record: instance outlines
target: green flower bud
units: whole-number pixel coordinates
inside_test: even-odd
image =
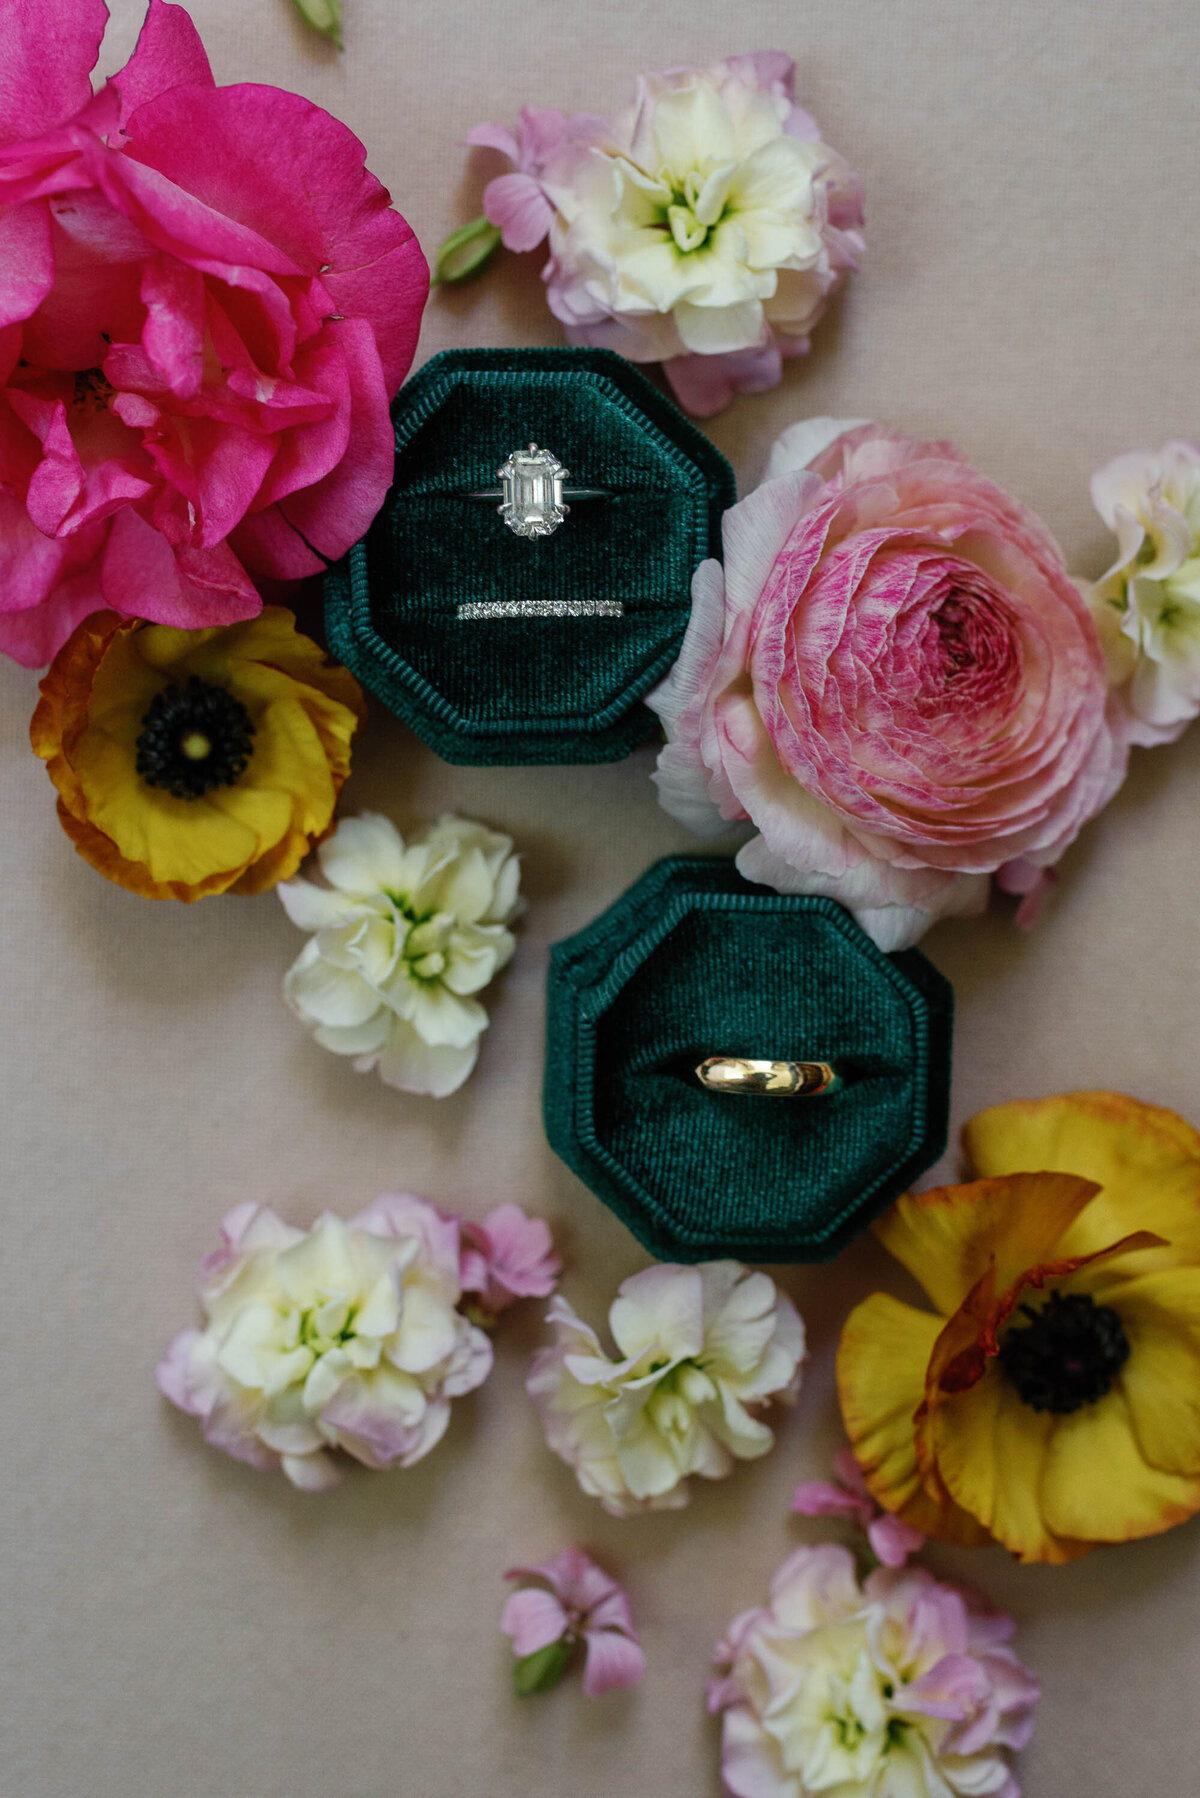
[[[343,47],[341,31],[342,23],[342,0],[293,0],[302,19],[315,30],[332,41],[340,51]]]
[[[501,230],[481,216],[449,234],[439,248],[434,259],[432,279],[434,284],[459,282],[471,278],[481,270],[501,241]]]

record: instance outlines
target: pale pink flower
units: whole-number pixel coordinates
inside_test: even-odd
[[[330,1450],[341,1450],[369,1468],[410,1467],[438,1444],[450,1420],[451,1400],[480,1386],[493,1365],[489,1339],[461,1314],[459,1222],[410,1194],[387,1194],[350,1222],[325,1213],[308,1232],[289,1226],[266,1208],[248,1202],[234,1209],[221,1225],[221,1246],[201,1262],[199,1286],[206,1326],[177,1336],[156,1372],[160,1389],[175,1405],[200,1419],[208,1442],[264,1471],[281,1471],[302,1490],[323,1491],[337,1485],[342,1477]]]
[[[680,403],[701,416],[719,411],[738,392],[758,392],[779,383],[783,359],[807,351],[810,331],[846,271],[854,267],[863,247],[861,185],[794,98],[794,63],[781,52],[761,52],[702,68],[679,68],[639,77],[634,104],[614,120],[526,107],[517,138],[502,125],[476,126],[468,141],[500,150],[514,166],[485,190],[485,212],[510,249],[529,250],[548,240],[549,258],[544,271],[548,302],[571,344],[610,348],[637,362],[661,361]]]
[[[747,820],[756,830],[736,859],[745,877],[784,892],[823,894],[843,903],[885,950],[909,946],[938,917],[982,910],[992,874],[1026,896],[1125,777],[1128,740],[1110,725],[1103,659],[1094,624],[1051,536],[1035,515],[976,472],[946,443],[922,443],[862,422],[818,419],[791,428],[775,444],[763,485],[723,516],[724,563],[704,562],[694,576],[692,615],[679,662],[649,699],[668,735],[655,777],[665,809],[702,833]]]
[[[897,1517],[880,1509],[870,1494],[857,1461],[849,1447],[844,1447],[835,1453],[833,1465],[838,1482],[808,1481],[797,1486],[791,1502],[791,1510],[809,1516],[829,1515],[851,1519],[865,1533],[872,1550],[883,1566],[899,1568],[924,1545],[925,1538],[923,1534]]]
[[[301,96],[253,83],[217,88],[196,30],[182,7],[152,0],[135,54],[124,70],[93,96],[89,80],[108,18],[104,0],[8,0],[0,95],[0,649],[31,666],[48,661],[84,616],[100,608],[191,629],[254,616],[262,604],[250,574],[287,579],[317,572],[364,534],[392,480],[393,446],[387,404],[411,362],[427,286],[427,269],[412,232],[364,165],[364,148],[347,128]]]
[[[645,1671],[645,1656],[634,1631],[628,1598],[620,1586],[577,1547],[569,1547],[551,1560],[533,1567],[511,1569],[505,1578],[534,1582],[511,1594],[505,1605],[500,1628],[511,1638],[514,1653],[520,1660],[560,1643],[566,1652],[581,1642],[586,1651],[582,1687],[588,1697],[638,1684]],[[566,1653],[558,1672],[565,1670]]]
[[[487,1318],[495,1317],[519,1298],[548,1296],[554,1291],[563,1264],[554,1249],[550,1229],[543,1219],[530,1217],[516,1204],[505,1204],[492,1211],[481,1225],[463,1219],[461,1226],[461,1283],[465,1293],[478,1295],[478,1308]]]
[[[1039,1685],[1008,1645],[1015,1624],[964,1589],[938,1580],[924,1568],[876,1569],[860,1584],[850,1552],[829,1544],[796,1550],[773,1576],[769,1604],[738,1616],[716,1651],[717,1674],[709,1686],[709,1709],[722,1715],[724,1789],[735,1798],[808,1798],[829,1791],[866,1798],[1021,1798],[1005,1751],[1025,1747],[1033,1728]]]

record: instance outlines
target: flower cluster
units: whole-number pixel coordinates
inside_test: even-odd
[[[1117,537],[1117,560],[1087,592],[1132,742],[1150,746],[1175,739],[1200,711],[1200,448],[1176,440],[1157,452],[1134,452],[1117,458],[1093,475],[1092,492],[1096,508]]]
[[[860,1582],[851,1552],[829,1544],[794,1551],[772,1578],[769,1603],[737,1617],[717,1651],[718,1673],[710,1684],[709,1709],[722,1716],[724,1788],[736,1798],[811,1798],[820,1793],[900,1798],[1020,1797],[1004,1751],[1023,1747],[1031,1735],[1039,1687],[1008,1644],[1013,1619],[984,1609],[973,1595],[919,1568],[877,1569]]]
[[[460,1273],[464,1294],[469,1296],[469,1309],[490,1322],[521,1298],[550,1296],[562,1270],[561,1259],[554,1250],[549,1226],[542,1219],[529,1217],[516,1204],[505,1204],[493,1210],[481,1224],[462,1219]]]
[[[451,1400],[480,1386],[492,1366],[491,1342],[459,1309],[466,1284],[460,1222],[410,1194],[386,1195],[349,1222],[325,1213],[308,1232],[290,1227],[268,1209],[250,1203],[235,1208],[221,1224],[222,1246],[200,1264],[200,1294],[206,1326],[177,1336],[158,1369],[158,1386],[173,1403],[200,1420],[208,1442],[262,1470],[282,1470],[297,1487],[318,1492],[338,1484],[341,1476],[330,1450],[340,1450],[374,1470],[410,1466],[436,1446],[449,1422]],[[504,1267],[472,1245],[469,1276],[491,1281]],[[508,1216],[509,1237],[518,1238],[517,1219]]]
[[[1200,1511],[1200,1348],[1194,1323],[1200,1307],[1200,1134],[1174,1114],[1113,1093],[1080,1093],[995,1107],[970,1121],[964,1139],[977,1179],[904,1199],[875,1226],[880,1239],[923,1287],[934,1309],[925,1311],[880,1292],[856,1307],[844,1327],[838,1355],[838,1386],[847,1433],[870,1492],[879,1503],[925,1534],[967,1544],[998,1540],[1022,1560],[1062,1563],[1096,1546],[1153,1535]]]
[[[359,1072],[377,1068],[384,1082],[408,1092],[445,1096],[459,1089],[473,1069],[488,1015],[476,996],[512,956],[515,940],[507,927],[519,910],[519,864],[510,839],[474,822],[447,816],[409,844],[383,816],[368,814],[343,820],[317,851],[324,885],[297,878],[278,887],[291,921],[313,933],[284,980],[285,999],[323,1047],[352,1058]]]
[[[249,618],[261,608],[250,574],[287,579],[318,572],[364,534],[392,478],[393,444],[387,405],[412,361],[428,274],[413,233],[364,166],[364,149],[346,127],[301,96],[254,83],[217,88],[196,30],[182,7],[152,0],[132,61],[94,95],[89,80],[108,18],[105,0],[11,0],[4,13],[6,78],[0,86],[0,205],[5,273],[0,310],[0,650],[31,666],[47,662],[87,615],[103,610],[192,630]]]
[[[41,699],[31,723],[31,740],[58,790],[59,819],[81,855],[107,878],[144,897],[192,901],[217,892],[259,893],[292,874],[329,823],[351,760],[351,741],[365,713],[357,682],[296,629],[292,612],[272,605],[246,623],[194,632],[122,619],[114,613],[93,614],[76,629],[41,683]]]
[[[661,361],[678,399],[697,415],[716,413],[738,392],[758,392],[780,382],[782,359],[807,351],[809,334],[836,286],[863,249],[861,187],[840,156],[823,142],[815,121],[794,102],[794,63],[780,52],[731,57],[709,69],[686,68],[640,76],[633,105],[613,121],[541,108],[523,109],[518,136],[499,124],[476,126],[467,141],[501,151],[514,167],[487,185],[485,215],[511,250],[530,251],[548,239],[547,297],[571,344],[613,348],[636,362]]]
[[[535,1355],[526,1388],[539,1411],[549,1447],[572,1468],[581,1487],[615,1516],[687,1504],[689,1477],[723,1478],[738,1460],[757,1458],[770,1450],[774,1435],[758,1413],[772,1401],[791,1401],[798,1389],[805,1348],[804,1326],[793,1305],[768,1276],[729,1260],[694,1267],[660,1264],[624,1281],[610,1310],[609,1325],[621,1359],[610,1358],[596,1334],[560,1296],[547,1312],[557,1340]]]
[[[645,1670],[645,1656],[634,1630],[628,1598],[622,1588],[578,1548],[571,1547],[543,1564],[509,1570],[505,1578],[525,1583],[506,1602],[500,1627],[510,1638],[515,1656],[514,1684],[519,1696],[550,1689],[559,1682],[580,1647],[584,1650],[583,1692],[590,1697],[638,1684]]]
[[[937,917],[982,910],[990,881],[1025,896],[1028,919],[1050,869],[1086,822],[1111,798],[1125,775],[1128,738],[1110,724],[1103,658],[1091,618],[1051,536],[1035,516],[963,462],[948,444],[917,442],[871,425],[818,419],[786,431],[775,445],[763,485],[723,517],[724,562],[703,562],[693,580],[693,612],[679,662],[648,702],[662,717],[668,740],[655,776],[665,809],[701,832],[748,820],[756,831],[736,859],[746,877],[785,892],[824,894],[842,902],[885,950],[911,945]]]

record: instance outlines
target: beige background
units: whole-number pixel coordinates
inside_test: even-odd
[[[154,906],[108,885],[73,855],[25,736],[35,681],[8,663],[0,669],[4,999],[3,1470],[3,1790],[16,1798],[565,1798],[714,1798],[718,1740],[701,1707],[708,1645],[810,1525],[786,1517],[793,1482],[822,1471],[836,1438],[829,1360],[840,1317],[887,1269],[869,1246],[787,1280],[808,1318],[816,1356],[774,1456],[699,1494],[687,1514],[618,1523],[603,1517],[546,1451],[521,1387],[537,1306],[501,1334],[495,1378],[459,1408],[447,1442],[410,1474],[353,1476],[338,1495],[309,1499],[218,1456],[155,1395],[151,1370],[162,1344],[193,1317],[193,1267],[229,1203],[253,1196],[299,1223],[401,1184],[474,1215],[510,1199],[553,1217],[569,1259],[565,1292],[593,1317],[643,1254],[545,1147],[538,1104],[546,944],[579,927],[684,834],[656,808],[646,752],[615,768],[462,771],[442,764],[375,708],[347,797],[410,824],[452,805],[512,832],[525,852],[530,913],[473,1083],[442,1104],[395,1095],[315,1048],[281,1006],[278,980],[300,942],[274,898]],[[344,59],[304,33],[286,0],[193,0],[219,80],[255,79],[298,88],[348,120],[428,248],[478,209],[479,180],[457,143],[477,120],[512,117],[522,100],[607,111],[623,101],[635,70],[777,44],[798,56],[803,97],[866,180],[870,258],[812,354],[774,395],[744,400],[711,427],[747,488],[778,428],[809,412],[872,414],[918,433],[951,434],[979,465],[1045,514],[1077,568],[1099,571],[1108,543],[1087,501],[1089,471],[1116,450],[1200,433],[1197,294],[1200,17],[1192,0],[834,0],[833,4],[561,0],[348,0]],[[1018,937],[1004,914],[935,930],[924,946],[958,988],[956,1118],[1000,1098],[1105,1083],[1199,1115],[1200,730],[1175,748],[1137,753],[1126,789],[1069,857],[1058,901],[1032,937]],[[1200,1747],[1200,1526],[1059,1570],[1019,1570],[998,1552],[934,1555],[1019,1614],[1022,1649],[1046,1684],[1039,1734],[1023,1765],[1025,1798],[1175,1798],[1191,1788]],[[516,1703],[498,1625],[504,1567],[581,1540],[627,1580],[650,1659],[639,1691],[589,1706],[575,1689]],[[431,303],[421,348],[557,340],[529,259]],[[106,69],[133,46],[141,0],[114,0]]]

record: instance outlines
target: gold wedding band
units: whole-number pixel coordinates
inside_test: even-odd
[[[737,1096],[762,1095],[781,1097],[814,1097],[835,1092],[842,1082],[828,1062],[773,1060],[713,1055],[695,1069],[697,1078],[708,1090]]]

